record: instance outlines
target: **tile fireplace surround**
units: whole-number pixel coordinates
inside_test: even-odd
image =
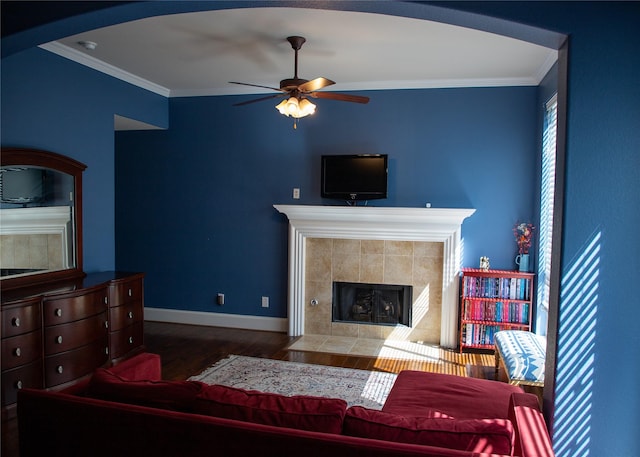
[[[289,218],[289,275],[288,318],[289,336],[320,333],[353,336],[352,324],[343,324],[342,328],[331,322],[331,314],[325,310],[327,295],[320,290],[310,290],[318,302],[316,306],[310,304],[311,296],[306,289],[318,286],[317,281],[321,264],[333,265],[333,255],[343,256],[346,249],[359,250],[361,258],[370,255],[383,255],[378,260],[384,263],[389,255],[403,264],[389,270],[392,282],[398,283],[397,278],[403,271],[415,278],[424,277],[422,265],[432,269],[433,260],[441,258],[441,291],[430,290],[419,278],[414,285],[414,313],[420,313],[425,301],[437,311],[440,303],[432,303],[441,297],[440,322],[440,341],[430,341],[452,349],[457,343],[458,276],[460,267],[461,227],[463,220],[475,213],[474,209],[372,207],[364,206],[273,205],[278,210]],[[406,336],[412,340],[423,340],[434,327],[434,323],[421,323],[414,314],[413,328],[358,325],[358,327],[378,327],[385,330],[357,330],[356,336],[371,338],[393,338]],[[330,246],[332,264],[328,264],[327,255]],[[360,278],[367,277],[365,272],[355,281],[370,282]],[[334,275],[343,280],[338,266]],[[358,272],[367,269],[358,265]],[[413,266],[408,269],[409,257]],[[324,323],[317,321],[323,315]],[[325,284],[338,279],[330,278]],[[346,270],[356,270],[353,265]],[[305,322],[312,322],[307,329]],[[314,256],[323,251],[319,258]],[[331,300],[329,291],[328,307]],[[306,314],[313,318],[305,319]]]

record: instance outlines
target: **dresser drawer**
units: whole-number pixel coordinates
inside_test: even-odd
[[[44,326],[55,325],[78,320],[104,312],[107,308],[108,301],[106,288],[102,288],[93,292],[71,297],[60,298],[45,300],[44,305]]]
[[[132,324],[143,320],[143,307],[141,302],[136,303],[131,303],[121,306],[110,308],[109,312],[110,318],[109,326],[111,331],[117,331]]]
[[[2,370],[11,369],[34,361],[40,358],[42,354],[41,333],[38,329],[36,331],[8,338],[2,339]]]
[[[143,303],[143,282],[142,277],[131,280],[114,283],[110,285],[110,306],[118,306],[134,302]]]
[[[1,380],[2,388],[2,405],[8,405],[16,402],[18,390],[22,388],[32,388],[41,389],[43,386],[43,373],[41,359],[29,364],[10,370],[3,371]]]
[[[30,332],[41,327],[40,298],[23,302],[19,304],[9,305],[2,306],[2,337],[4,338]]]
[[[143,322],[138,322],[119,331],[110,334],[110,355],[112,359],[115,359],[121,357],[130,351],[135,349],[143,345]]]
[[[44,332],[45,338],[44,350],[46,355],[54,354],[66,351],[82,346],[86,345],[98,339],[104,339],[108,332],[107,315],[107,311],[89,318],[69,323],[46,327]]]
[[[107,338],[105,337],[86,346],[62,353],[45,357],[44,368],[45,366],[45,386],[50,387],[74,380],[90,373],[97,368],[105,364],[108,359],[108,353]]]

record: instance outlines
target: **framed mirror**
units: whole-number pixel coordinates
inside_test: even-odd
[[[84,276],[82,258],[82,174],[87,166],[77,161],[55,153],[32,149],[3,147],[0,154],[0,287],[4,290],[80,277]]]

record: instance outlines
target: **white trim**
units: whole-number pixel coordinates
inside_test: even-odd
[[[152,321],[197,325],[255,330],[278,332],[286,332],[287,326],[287,319],[281,318],[228,314],[156,308],[144,307],[145,320]]]
[[[0,210],[0,234],[58,234],[65,233],[67,226],[71,220],[71,208],[68,206],[53,206],[49,207],[7,208]]]
[[[443,280],[440,346],[454,348],[457,343],[458,276],[460,269],[461,225],[463,220],[475,213],[475,209],[419,208],[337,206],[273,205],[275,209],[289,218],[289,291],[288,302],[289,336],[299,336],[304,334],[304,315],[306,238],[334,238],[425,241],[444,243],[443,258]]]
[[[550,52],[544,62],[540,66],[536,72],[535,79],[538,82],[534,85],[538,86],[549,72],[553,66],[558,60],[558,52],[554,50],[554,51]]]
[[[185,89],[170,89],[128,72],[61,43],[62,42],[54,41],[38,46],[43,49],[98,71],[165,97],[187,97],[210,96],[239,95],[273,93],[270,89],[229,87],[219,88]],[[364,83],[341,83],[336,85],[332,91],[355,91],[380,90],[456,88],[477,87],[506,87],[537,86],[549,70],[557,60],[557,52],[550,52],[534,76],[494,78],[469,78],[385,81],[368,81]]]
[[[98,71],[152,92],[165,97],[170,97],[170,89],[152,82],[88,55],[56,41],[39,45],[40,48],[58,55]]]

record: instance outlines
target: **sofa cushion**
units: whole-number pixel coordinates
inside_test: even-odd
[[[286,396],[277,394],[246,390],[219,385],[210,385],[204,387],[202,391],[198,396],[194,407],[195,413],[268,425],[329,433],[340,434],[347,404],[344,400],[309,396]]]
[[[87,396],[105,400],[186,412],[190,411],[197,395],[202,389],[205,384],[195,381],[173,381],[127,380],[106,369],[100,368],[93,373],[87,389]]]
[[[124,379],[131,380],[161,380],[161,357],[157,354],[143,352],[128,359],[124,360],[109,368],[110,371]]]
[[[508,419],[510,398],[513,393],[523,393],[522,388],[504,383],[490,380],[464,377],[453,375],[406,370],[399,373],[382,409],[383,411],[404,416],[424,416],[428,414],[433,415],[439,413],[458,419],[474,419],[495,418]]]
[[[512,455],[515,436],[513,427],[510,421],[506,419],[479,419],[459,420],[447,418],[419,417],[402,416],[356,406],[347,409],[343,426],[343,434],[352,436],[413,444],[427,445],[468,451]]]

